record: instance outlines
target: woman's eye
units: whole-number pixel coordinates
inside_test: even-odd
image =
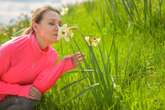
[[[49,25],[56,25],[53,23],[49,23]]]

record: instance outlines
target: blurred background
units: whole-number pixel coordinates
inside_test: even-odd
[[[12,22],[13,21],[19,17],[17,16],[22,17],[19,15],[25,14],[30,15],[30,11],[31,13],[32,9],[34,9],[40,6],[45,5],[52,5],[56,7],[60,7],[65,6],[71,4],[75,4],[80,3],[84,1],[87,1],[85,0],[0,0],[0,5],[1,3],[0,10],[0,25],[8,24]]]

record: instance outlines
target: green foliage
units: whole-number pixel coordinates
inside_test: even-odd
[[[62,40],[54,46],[61,56],[77,51],[81,51],[86,55],[84,63],[80,65],[80,67],[75,70],[65,74],[57,83],[55,87],[50,90],[43,98],[41,102],[36,108],[40,110],[90,110],[160,110],[164,110],[165,96],[164,94],[165,90],[164,86],[165,78],[165,66],[164,59],[165,49],[164,16],[165,12],[163,0],[97,0],[93,1],[88,1],[82,4],[71,6],[69,6],[69,13],[62,17],[64,23],[78,26],[79,30],[76,32],[72,41],[67,43]],[[10,39],[11,36],[20,34],[20,29],[23,29],[29,26],[29,21],[27,18],[26,20],[22,20],[14,25],[4,27],[0,34],[0,43]],[[84,40],[85,36],[93,36],[100,37],[101,41],[98,47],[92,47]]]

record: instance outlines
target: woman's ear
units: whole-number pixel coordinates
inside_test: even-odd
[[[38,28],[38,24],[36,22],[32,22],[32,27],[35,32],[37,32]]]

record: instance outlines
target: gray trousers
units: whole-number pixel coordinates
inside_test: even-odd
[[[14,96],[7,96],[4,101],[0,102],[0,110],[34,110],[35,105],[40,101],[31,100],[24,97]]]

